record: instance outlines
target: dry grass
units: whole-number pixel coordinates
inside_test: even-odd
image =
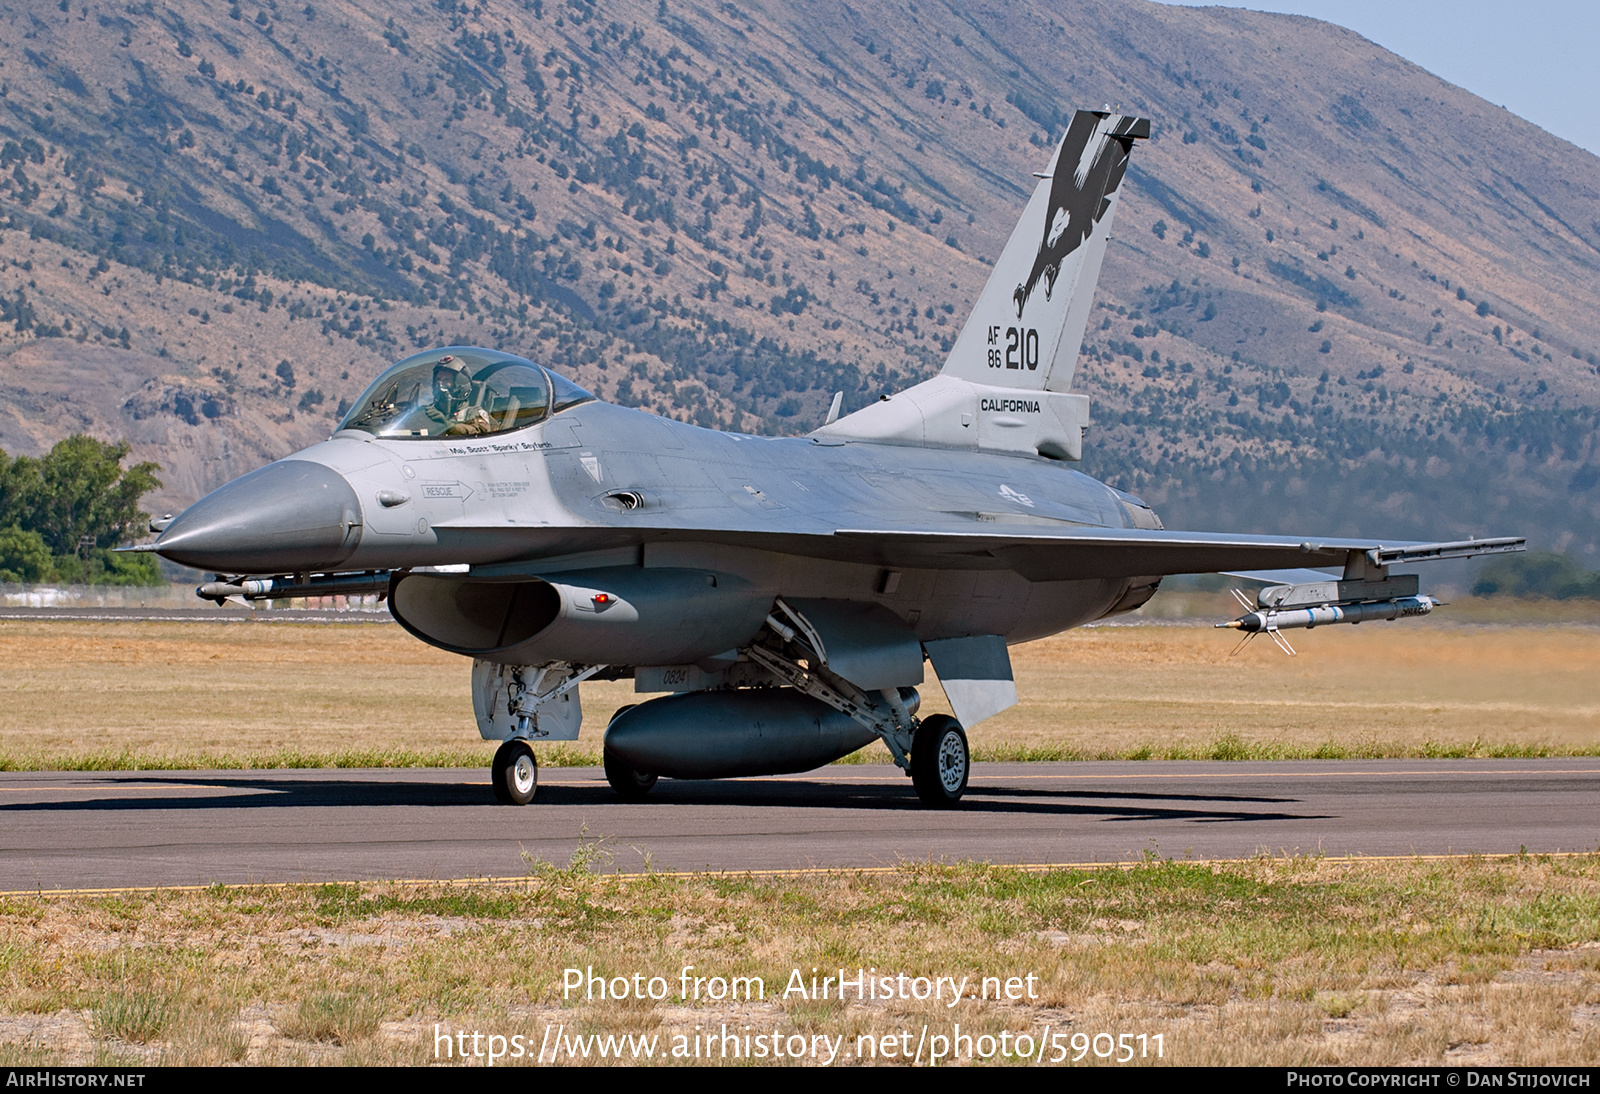
[[[378,883],[0,900],[0,1063],[421,1063],[433,1058],[437,1028],[523,1036],[531,1047],[551,1032],[672,1036],[721,1027],[847,1039],[909,1031],[988,1033],[1160,1034],[1166,1064],[1600,1064],[1600,856],[1435,862],[1267,860],[1221,865],[1150,862],[1132,868],[1043,872],[965,865],[791,876],[598,876],[579,869],[535,868],[523,884],[413,887]],[[1034,976],[1037,998],[1014,1002],[818,1001],[782,997],[792,969],[867,968],[889,975]],[[592,967],[606,976],[663,975],[672,997],[646,1003],[563,999],[563,969]],[[677,976],[686,963],[705,976],[761,976],[766,997],[740,1003],[679,1000]]]
[[[1193,626],[1095,627],[1020,647],[1012,653],[1023,703],[976,729],[974,744],[1021,746],[1069,745],[1088,755],[1189,750],[1201,754],[1217,740],[1231,736],[1258,750],[1315,750],[1325,744],[1404,755],[1475,742],[1559,751],[1600,746],[1600,629],[1576,627],[1458,626],[1399,623],[1293,633],[1298,656],[1289,658],[1261,639],[1233,655],[1231,637]]]
[[[1298,658],[1285,657],[1263,639],[1230,656],[1234,640],[1203,625],[1093,627],[1016,648],[1012,653],[1023,703],[971,733],[981,758],[1196,756],[1234,758],[1314,755],[1560,754],[1600,749],[1600,628],[1577,626],[1453,626],[1430,622],[1296,632]],[[0,766],[480,765],[492,747],[478,740],[471,711],[466,660],[424,646],[391,625],[80,623],[0,621]],[[617,705],[637,701],[629,682],[584,684],[587,729],[578,744],[543,749],[542,763],[594,762],[601,728]],[[948,709],[930,680],[926,710]]]
[[[382,1014],[382,1002],[364,993],[319,991],[305,997],[279,1017],[277,1025],[284,1037],[291,1039],[333,1043],[346,1046],[355,1044],[377,1032]]]

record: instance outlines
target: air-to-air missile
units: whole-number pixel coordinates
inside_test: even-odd
[[[1235,593],[1245,607],[1254,609],[1237,619],[1216,624],[1218,628],[1238,629],[1248,637],[1266,632],[1290,655],[1295,651],[1277,632],[1288,629],[1309,629],[1324,625],[1392,620],[1427,615],[1443,602],[1418,592],[1419,584],[1416,574],[1385,576],[1389,565],[1491,554],[1524,549],[1521,538],[1474,540],[1390,548],[1375,548],[1354,557],[1343,580],[1310,572],[1313,580],[1296,583],[1268,584],[1257,592],[1254,606],[1241,594]]]

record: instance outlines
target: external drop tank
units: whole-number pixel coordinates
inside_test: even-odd
[[[877,736],[857,721],[822,702],[786,688],[755,688],[735,690],[695,692],[651,700],[620,714],[606,730],[605,751],[636,771],[673,778],[700,779],[785,774],[810,770],[834,761],[872,742]],[[914,713],[920,702],[915,692],[903,688],[908,708]]]

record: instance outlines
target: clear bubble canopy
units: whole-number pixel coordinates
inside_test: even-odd
[[[596,397],[564,377],[522,358],[499,351],[470,347],[447,347],[407,357],[379,375],[339,426],[385,438],[408,439],[489,436],[527,427]]]

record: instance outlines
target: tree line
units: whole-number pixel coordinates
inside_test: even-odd
[[[1472,590],[1477,596],[1497,596],[1530,597],[1562,600],[1579,598],[1600,599],[1600,571],[1583,571],[1574,560],[1564,554],[1552,552],[1526,552],[1495,557],[1484,566]]]
[[[132,537],[150,518],[137,507],[143,495],[161,486],[158,464],[144,461],[124,470],[122,463],[131,449],[127,442],[109,443],[78,433],[59,442],[44,457],[12,457],[0,450],[0,583],[58,582],[99,584],[154,585],[165,581],[152,554],[115,554],[112,549]]]

